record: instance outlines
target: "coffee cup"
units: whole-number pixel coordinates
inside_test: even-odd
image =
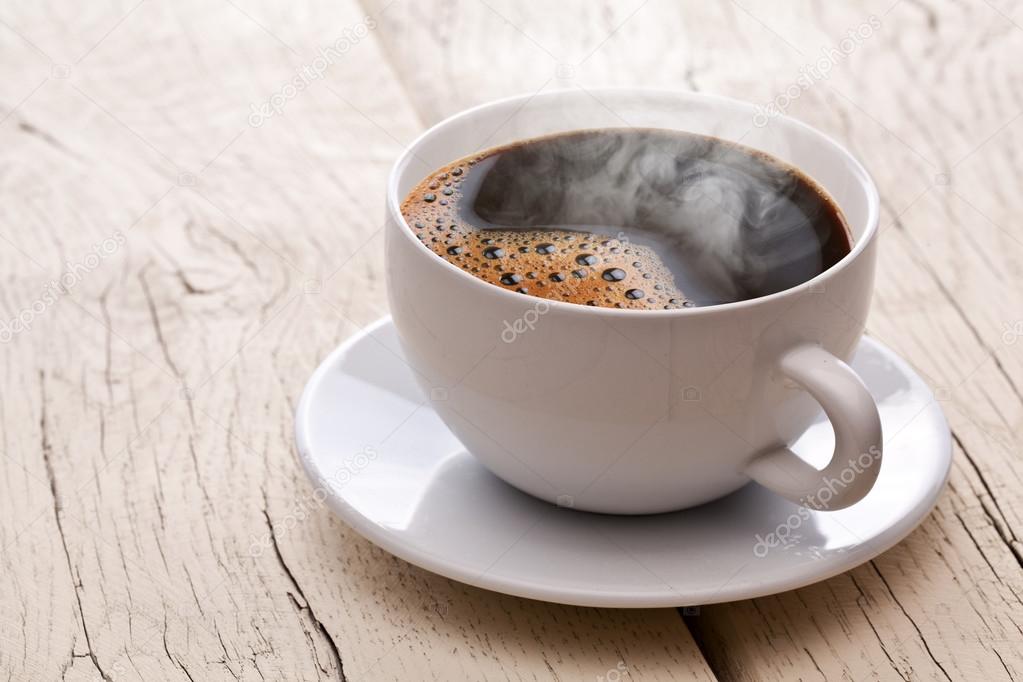
[[[826,135],[794,119],[779,116],[762,125],[754,105],[706,94],[626,89],[550,92],[501,100],[464,111],[432,127],[411,144],[394,165],[387,188],[386,270],[390,308],[406,358],[432,407],[472,455],[505,482],[553,504],[592,512],[638,514],[672,511],[708,502],[755,482],[796,503],[817,510],[836,510],[855,504],[870,491],[882,463],[882,431],[876,403],[847,362],[861,338],[872,297],[880,200],[869,174],[847,150]],[[439,257],[417,239],[401,215],[401,200],[424,176],[454,160],[494,146],[570,131],[626,126],[680,130],[738,142],[798,167],[825,189],[845,216],[852,234],[852,250],[836,264],[797,286],[762,297],[710,306],[665,310],[616,310],[527,296],[487,283]],[[834,450],[803,460],[788,447],[824,410],[834,431]]]

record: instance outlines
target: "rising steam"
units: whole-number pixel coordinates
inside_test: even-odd
[[[760,153],[722,140],[674,131],[619,129],[571,133],[518,145],[482,160],[475,176],[477,185],[463,187],[469,206],[483,229],[553,227],[613,235],[624,233],[625,240],[654,248],[672,272],[680,289],[703,304],[739,300],[781,291],[811,278],[830,265],[829,255],[845,237],[839,216],[813,184],[795,170]]]

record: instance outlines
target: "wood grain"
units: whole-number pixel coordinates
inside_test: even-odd
[[[11,679],[599,679],[621,670],[634,679],[1010,679],[1023,677],[1023,499],[1020,426],[1023,421],[1023,232],[1018,228],[1023,99],[1018,61],[1023,39],[1023,10],[1005,3],[892,0],[862,4],[735,2],[514,3],[495,0],[282,4],[242,1],[165,3],[147,0],[98,6],[39,2],[1,9],[0,164],[0,338],[18,316],[28,323],[1,346],[0,673]],[[703,607],[696,613],[580,609],[511,598],[456,584],[395,559],[358,537],[317,502],[294,460],[290,416],[307,375],[334,346],[386,312],[381,235],[383,182],[391,162],[417,133],[449,113],[496,97],[557,87],[632,85],[706,90],[766,103],[792,83],[806,65],[874,15],[881,27],[796,99],[786,111],[838,137],[868,164],[884,196],[882,257],[870,332],[906,357],[936,388],[956,437],[955,469],[935,513],[907,540],[867,565],[809,588],[758,600]],[[319,47],[346,45],[320,75],[288,97],[285,84],[315,66]],[[63,292],[50,284],[67,271],[75,276]],[[253,117],[275,95],[281,111]]]
[[[982,4],[886,2],[849,7],[820,3],[673,3],[653,1],[633,4],[562,3],[541,14],[514,3],[423,3],[408,12],[387,14],[381,37],[404,81],[432,84],[412,91],[416,109],[430,121],[489,98],[559,86],[590,90],[599,85],[682,87],[715,92],[767,104],[794,82],[801,71],[863,24],[879,27],[788,105],[787,111],[836,136],[864,160],[879,183],[885,206],[878,292],[868,329],[914,364],[936,387],[956,436],[955,471],[936,512],[906,541],[867,565],[816,586],[764,599],[706,607],[686,619],[717,676],[726,679],[1006,679],[1022,674],[1020,492],[1021,357],[1018,344],[1023,236],[1011,218],[1023,205],[1011,188],[1018,173],[1023,104],[1011,55],[1023,45],[1023,31],[1006,11]],[[482,69],[466,55],[487,54],[493,69]],[[429,17],[444,17],[429,31],[420,30]],[[613,36],[592,50],[606,32]]]
[[[450,582],[393,558],[355,535],[317,502],[294,460],[290,416],[306,377],[333,346],[386,312],[382,280],[381,201],[385,173],[403,146],[422,126],[378,44],[363,9],[351,3],[291,7],[229,2],[217,5],[144,3],[70,12],[70,6],[9,8],[0,27],[5,51],[2,123],[4,204],[0,216],[3,318],[33,318],[3,346],[1,552],[0,672],[9,679],[374,679],[592,679],[623,666],[650,678],[712,677],[685,626],[673,611],[621,612],[572,608],[504,597]],[[254,127],[250,105],[266,101],[316,59],[316,49],[353,35],[335,64]],[[75,281],[46,304],[44,286],[67,270]]]

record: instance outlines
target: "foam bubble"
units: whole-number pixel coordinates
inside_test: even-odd
[[[792,188],[777,182],[790,182],[796,170],[770,165],[769,161],[710,138],[667,132],[611,131],[605,134],[578,133],[502,147],[456,161],[428,176],[407,194],[400,211],[420,241],[438,255],[484,281],[510,291],[584,305],[639,309],[674,309],[752,297],[792,285],[787,280],[747,286],[747,274],[764,279],[790,265],[784,258],[801,257],[796,231],[815,228],[818,223],[792,223]],[[733,287],[713,300],[702,289],[702,282],[687,276],[690,270]],[[492,212],[484,220],[475,210],[484,193],[480,184],[489,179],[487,205]],[[518,155],[510,168],[488,177],[510,149]],[[748,169],[726,165],[738,159],[752,159],[753,179],[739,176]],[[829,245],[832,262],[848,252],[848,241]],[[765,257],[751,265],[747,257],[754,250]],[[743,183],[763,183],[743,196]],[[780,206],[789,211],[787,223],[776,216]],[[811,205],[811,200],[799,194],[800,208]],[[567,141],[544,148],[540,141]],[[743,233],[752,215],[754,230]],[[814,274],[831,263],[819,262]],[[734,206],[721,201],[735,195]],[[806,272],[792,274],[804,282]],[[827,203],[823,194],[815,201]]]
[[[669,309],[682,307],[686,297],[675,285],[671,274],[651,247],[638,246],[625,247],[626,243],[613,235],[596,232],[555,229],[482,229],[466,221],[460,213],[461,188],[457,184],[442,193],[452,198],[448,205],[440,205],[435,194],[426,190],[438,187],[445,177],[465,178],[472,173],[474,164],[461,160],[436,172],[411,191],[401,207],[402,213],[415,234],[438,255],[487,282],[515,292],[584,305],[620,308]],[[659,283],[650,298],[630,295],[630,291],[641,291],[640,282],[648,286],[651,279]],[[431,226],[445,233],[445,239],[439,241],[431,233]],[[532,280],[530,287],[522,284]]]

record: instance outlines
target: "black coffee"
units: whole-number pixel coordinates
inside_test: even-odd
[[[465,157],[433,173],[410,192],[401,206],[403,216],[420,240],[443,258],[487,282],[517,292],[574,303],[621,308],[662,309],[711,305],[759,297],[801,284],[832,266],[851,250],[851,237],[843,216],[821,187],[796,169],[764,153],[715,138],[674,131],[646,129],[607,129],[575,132],[524,141]]]

